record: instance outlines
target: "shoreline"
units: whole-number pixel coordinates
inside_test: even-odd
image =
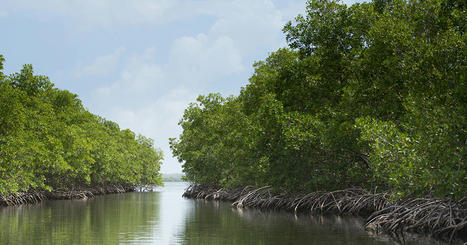
[[[424,198],[411,198],[395,202],[388,201],[390,194],[386,192],[380,193],[372,193],[360,188],[354,188],[329,192],[316,192],[292,195],[285,193],[274,193],[270,187],[257,188],[250,186],[230,190],[192,183],[184,192],[183,197],[194,199],[225,201],[231,202],[234,208],[255,208],[273,210],[284,210],[290,212],[316,214],[356,215],[366,219],[365,229],[378,234],[387,233],[397,241],[404,242],[404,233],[415,233],[425,235],[451,243],[456,242],[462,243],[467,241],[467,226],[467,198],[457,201],[446,199]]]
[[[21,192],[13,195],[5,196],[0,194],[0,207],[13,206],[28,204],[36,204],[43,201],[48,200],[58,200],[85,199],[92,198],[99,195],[112,194],[131,192],[134,192],[141,188],[140,186],[132,186],[112,185],[107,186],[89,187],[78,188],[74,188],[70,190],[37,191]]]

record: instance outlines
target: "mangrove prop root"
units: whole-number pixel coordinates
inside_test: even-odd
[[[426,233],[430,234],[434,237],[451,242],[456,237],[462,234],[467,234],[467,203],[464,199],[460,201],[420,198],[406,200],[396,204],[392,204],[374,213],[367,218],[366,228],[375,231],[384,231],[398,236],[402,236],[404,232]]]
[[[91,198],[97,195],[109,194],[114,193],[120,193],[136,191],[137,187],[133,186],[110,185],[112,186],[98,187],[91,187],[81,188],[74,190],[55,190],[50,192],[44,191],[36,191],[22,192],[8,196],[0,195],[0,206],[10,206],[28,204],[33,204],[38,203],[44,200],[51,200],[74,199],[86,199]]]
[[[360,188],[353,188],[329,192],[315,192],[291,196],[284,193],[280,194],[274,193],[269,186],[257,188],[251,186],[228,190],[205,185],[191,184],[182,195],[189,198],[225,201],[230,201],[234,207],[239,208],[250,207],[264,209],[280,209],[295,212],[350,214],[367,217],[365,228],[370,231],[388,233],[398,240],[404,240],[404,232],[410,232],[428,234],[435,238],[451,242],[455,238],[465,239],[462,234],[467,234],[467,197],[459,201],[425,198],[412,198],[396,203],[390,203],[389,198],[390,194],[386,192],[382,193],[372,193]]]
[[[0,195],[0,205],[7,206],[19,205],[33,203],[37,203],[45,199],[47,199],[46,198],[43,193],[33,191],[35,192],[28,192],[15,194],[7,197]]]

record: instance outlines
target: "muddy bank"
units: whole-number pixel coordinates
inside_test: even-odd
[[[16,194],[8,196],[0,195],[0,206],[9,206],[27,204],[32,204],[40,202],[44,200],[52,200],[75,199],[84,199],[91,198],[97,195],[131,192],[135,191],[143,187],[131,186],[111,185],[113,186],[97,187],[88,187],[78,188],[70,190],[55,190],[50,192],[48,191],[35,191],[23,192]]]
[[[467,198],[457,201],[446,199],[422,198],[412,198],[393,203],[389,201],[390,193],[371,193],[365,190],[356,188],[327,192],[317,192],[294,195],[289,195],[285,193],[274,193],[270,187],[255,188],[250,186],[242,188],[228,190],[204,185],[193,184],[188,187],[183,196],[189,198],[226,201],[232,202],[232,206],[239,208],[248,207],[264,209],[280,209],[292,212],[313,213],[330,213],[344,215],[348,214],[361,216],[367,219],[365,226],[367,230],[378,233],[384,232],[392,236],[397,240],[404,241],[404,233],[408,232],[425,234],[435,238],[450,242],[461,243],[467,241]]]

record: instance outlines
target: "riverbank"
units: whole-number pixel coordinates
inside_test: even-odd
[[[461,243],[467,241],[467,198],[457,201],[445,199],[423,198],[411,198],[395,202],[389,200],[390,194],[386,192],[382,193],[371,193],[365,190],[356,188],[327,192],[315,192],[303,194],[291,195],[284,193],[274,193],[270,187],[255,188],[250,186],[229,190],[202,185],[192,184],[186,190],[183,196],[188,198],[212,200],[227,201],[232,202],[232,206],[239,208],[247,207],[265,209],[284,210],[292,212],[319,213],[323,214],[328,213],[343,215],[349,214],[362,216],[367,219],[365,226],[367,230],[379,233],[383,232],[392,236],[397,240],[403,241],[405,232],[425,234],[434,238],[450,242],[457,242]]]
[[[110,185],[111,186],[88,187],[78,188],[70,190],[39,191],[21,192],[17,194],[6,196],[0,195],[0,206],[10,206],[26,204],[33,204],[38,203],[45,200],[53,200],[76,199],[86,199],[91,198],[97,195],[131,192],[135,191],[140,187],[134,186]]]

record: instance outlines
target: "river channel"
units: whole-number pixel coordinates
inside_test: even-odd
[[[158,188],[153,192],[140,192],[106,195],[86,200],[45,201],[39,204],[10,207],[0,207],[0,244],[198,244],[202,245],[217,244],[223,245],[232,244],[351,244],[357,245],[374,244],[395,244],[387,237],[373,237],[362,229],[363,219],[351,217],[298,215],[282,212],[232,208],[229,203],[186,199],[182,197],[183,190],[187,187],[187,183],[179,182],[167,182],[163,188]],[[429,240],[412,239],[407,244],[423,244],[434,242]]]

